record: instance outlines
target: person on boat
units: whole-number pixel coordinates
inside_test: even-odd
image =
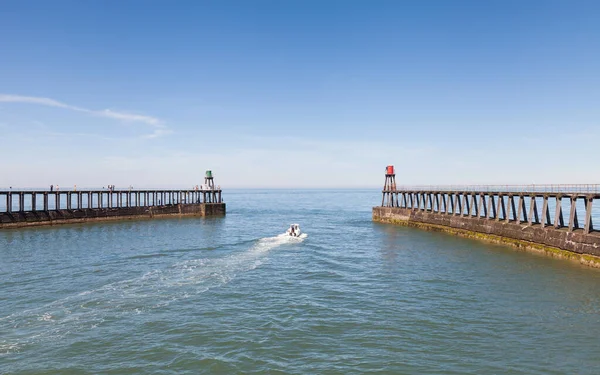
[[[295,236],[295,230],[293,225],[292,224],[290,234],[291,236]]]

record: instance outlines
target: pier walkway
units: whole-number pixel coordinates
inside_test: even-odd
[[[466,237],[478,238],[545,253],[549,255],[577,260],[582,263],[600,267],[600,228],[593,225],[600,222],[600,205],[594,206],[594,201],[600,199],[600,185],[594,184],[566,185],[492,185],[396,186],[393,165],[386,168],[386,179],[382,194],[381,206],[373,208],[373,220],[450,233]]]
[[[211,189],[169,190],[79,190],[75,191],[9,190],[0,191],[0,229],[17,227],[108,220],[117,220],[137,218],[147,218],[178,215],[203,216],[225,214],[225,205],[222,198],[222,190],[218,187],[211,186]]]
[[[403,186],[383,190],[382,207],[395,207],[457,216],[481,218],[496,221],[522,223],[544,227],[565,228],[569,231],[582,230],[586,233],[594,232],[594,217],[600,214],[598,208],[594,211],[593,201],[600,199],[600,185],[487,185],[465,186]]]
[[[222,189],[200,190],[193,189],[189,190],[111,190],[103,189],[101,190],[55,191],[25,190],[16,191],[10,190],[0,190],[0,213],[42,211],[66,209],[117,208],[140,207],[147,207],[178,204],[203,203],[222,203]]]

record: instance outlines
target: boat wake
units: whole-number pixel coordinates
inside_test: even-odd
[[[188,298],[226,284],[239,274],[259,267],[267,258],[269,252],[283,245],[301,242],[307,237],[305,233],[296,238],[283,234],[277,236],[258,239],[249,249],[215,258],[202,258],[180,262],[163,269],[154,270],[139,277],[108,284],[96,289],[69,296],[40,307],[22,311],[0,318],[0,332],[4,332],[0,340],[0,356],[24,350],[27,345],[42,341],[59,339],[69,334],[94,329],[105,322],[117,320],[132,314],[139,314],[166,306],[176,301]]]
[[[296,236],[291,236],[287,233],[283,233],[273,238],[284,238],[284,244],[285,242],[296,243],[301,242],[309,236],[305,233],[300,234],[302,235]]]

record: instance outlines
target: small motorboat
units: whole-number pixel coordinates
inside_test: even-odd
[[[299,224],[291,224],[289,228],[287,229],[286,234],[293,237],[299,237],[301,234],[301,232]]]

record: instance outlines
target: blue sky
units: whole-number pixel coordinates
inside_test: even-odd
[[[212,169],[222,187],[381,187],[385,164],[396,164],[399,184],[600,183],[600,124],[600,1],[39,1],[2,1],[0,5],[0,148],[4,151],[0,168],[0,187],[65,186],[87,186],[186,187],[201,183],[204,170]]]

